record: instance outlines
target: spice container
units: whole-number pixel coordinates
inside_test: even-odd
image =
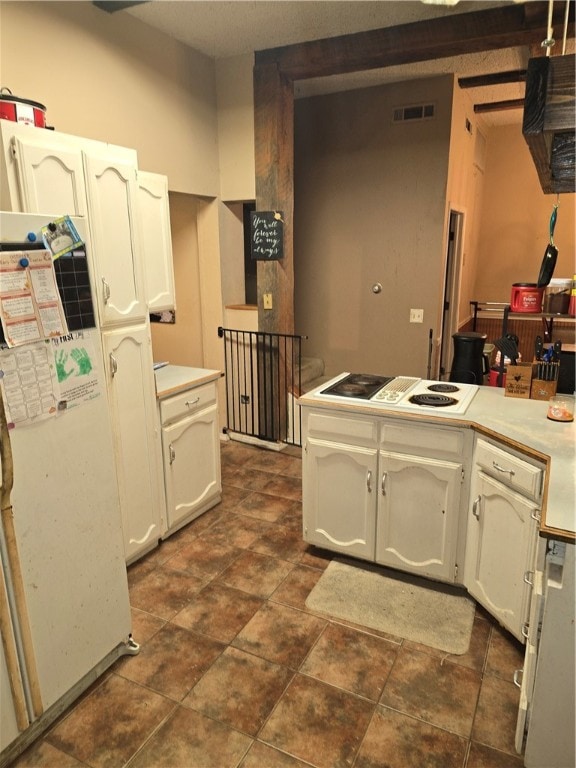
[[[575,397],[571,395],[557,395],[549,399],[547,418],[554,421],[566,422],[570,422],[574,420]]]

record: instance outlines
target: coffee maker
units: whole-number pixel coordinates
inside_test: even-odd
[[[487,357],[484,353],[484,346],[487,335],[475,332],[453,333],[454,356],[448,381],[480,385],[484,384],[484,375],[489,374],[489,362]]]

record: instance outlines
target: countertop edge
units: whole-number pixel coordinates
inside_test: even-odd
[[[193,368],[193,367],[167,365],[155,371],[156,391],[156,399],[159,401],[171,396],[221,378],[223,374],[220,370]]]

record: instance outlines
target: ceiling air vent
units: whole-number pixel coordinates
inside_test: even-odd
[[[399,122],[421,120],[430,119],[434,118],[435,112],[435,104],[420,104],[418,105],[414,105],[398,107],[394,108],[393,115],[393,122]]]

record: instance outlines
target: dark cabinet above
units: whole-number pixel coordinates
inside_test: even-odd
[[[523,121],[523,133],[528,145],[537,170],[543,193],[572,193],[576,192],[575,173],[575,133],[576,111],[575,76],[575,54],[570,55],[533,58],[528,63]]]

